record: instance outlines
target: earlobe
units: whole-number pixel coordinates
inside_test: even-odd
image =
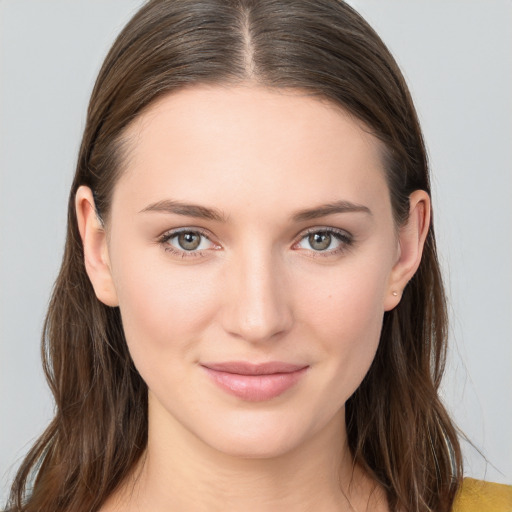
[[[94,199],[91,189],[85,186],[80,186],[77,191],[75,198],[75,204],[78,226],[84,250],[84,261],[87,273],[98,299],[105,304],[112,307],[118,306],[118,300],[116,291],[112,277],[105,229],[96,211]]]
[[[423,249],[430,225],[430,197],[427,192],[420,190],[416,190],[409,197],[409,217],[406,223],[400,228],[399,235],[399,251],[398,258],[392,270],[388,285],[388,290],[384,306],[386,312],[397,306],[401,299],[402,293],[407,284],[414,275],[420,265]]]

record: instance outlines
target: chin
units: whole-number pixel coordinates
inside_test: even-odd
[[[227,456],[244,459],[273,459],[281,457],[293,451],[296,447],[300,445],[302,440],[293,438],[289,436],[283,436],[273,433],[270,435],[266,434],[252,435],[234,436],[227,438],[211,440],[209,443],[211,447]]]
[[[203,432],[196,432],[197,436],[206,444],[215,450],[229,456],[248,459],[268,459],[282,457],[292,452],[298,447],[303,446],[315,438],[317,433],[314,424],[310,424],[305,418],[298,418],[289,412],[285,414],[279,414],[275,411],[260,411],[256,413],[240,412],[231,414],[231,421],[226,421],[230,418],[224,418],[225,421],[216,424],[213,430],[210,423],[208,430],[204,429]]]

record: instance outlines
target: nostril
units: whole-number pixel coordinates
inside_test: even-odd
[[[275,341],[290,329],[293,322],[293,316],[288,295],[292,293],[289,288],[282,264],[275,252],[261,239],[259,244],[255,244],[252,236],[249,244],[243,246],[250,249],[236,254],[231,261],[230,272],[226,274],[223,290],[223,310],[221,314],[224,330],[232,335],[253,343],[271,340]]]
[[[283,299],[281,293],[277,293],[273,288],[262,293],[261,287],[259,293],[249,292],[244,293],[234,299],[232,303],[227,306],[224,315],[224,329],[231,334],[251,342],[261,342],[276,339],[289,331],[293,322],[293,315],[290,307]]]

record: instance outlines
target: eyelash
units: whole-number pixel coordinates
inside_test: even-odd
[[[297,240],[292,247],[295,248],[304,240],[312,234],[326,234],[334,237],[341,245],[335,249],[325,250],[305,249],[311,253],[312,257],[331,257],[342,253],[346,251],[353,245],[354,241],[353,236],[346,231],[330,227],[315,227],[302,232]],[[170,231],[165,233],[158,239],[158,243],[163,246],[165,251],[181,258],[193,258],[206,256],[205,252],[212,249],[200,250],[192,250],[188,251],[178,249],[169,244],[169,241],[183,233],[193,233],[205,238],[215,246],[214,250],[217,250],[221,247],[211,241],[210,234],[199,228],[181,228],[181,229]]]
[[[169,241],[183,233],[193,233],[205,238],[215,245],[207,232],[199,228],[184,228],[171,231],[165,233],[158,239],[158,243],[162,245],[165,251],[170,253],[175,256],[181,257],[183,259],[193,257],[201,257],[205,256],[205,250],[193,250],[187,251],[178,249],[169,244]]]
[[[330,257],[338,255],[350,249],[354,243],[354,239],[352,235],[345,231],[340,229],[329,227],[313,227],[315,228],[310,228],[305,232],[301,233],[298,242],[294,243],[294,247],[296,246],[312,234],[326,234],[331,236],[337,240],[341,245],[335,249],[320,251],[322,250],[307,249],[313,257]]]

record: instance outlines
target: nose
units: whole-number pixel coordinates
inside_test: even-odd
[[[230,267],[225,289],[223,320],[223,327],[230,335],[240,338],[252,343],[259,343],[275,339],[289,331],[293,323],[293,318],[288,288],[286,282],[286,277],[278,258],[273,258],[270,252],[259,251],[237,259]]]

